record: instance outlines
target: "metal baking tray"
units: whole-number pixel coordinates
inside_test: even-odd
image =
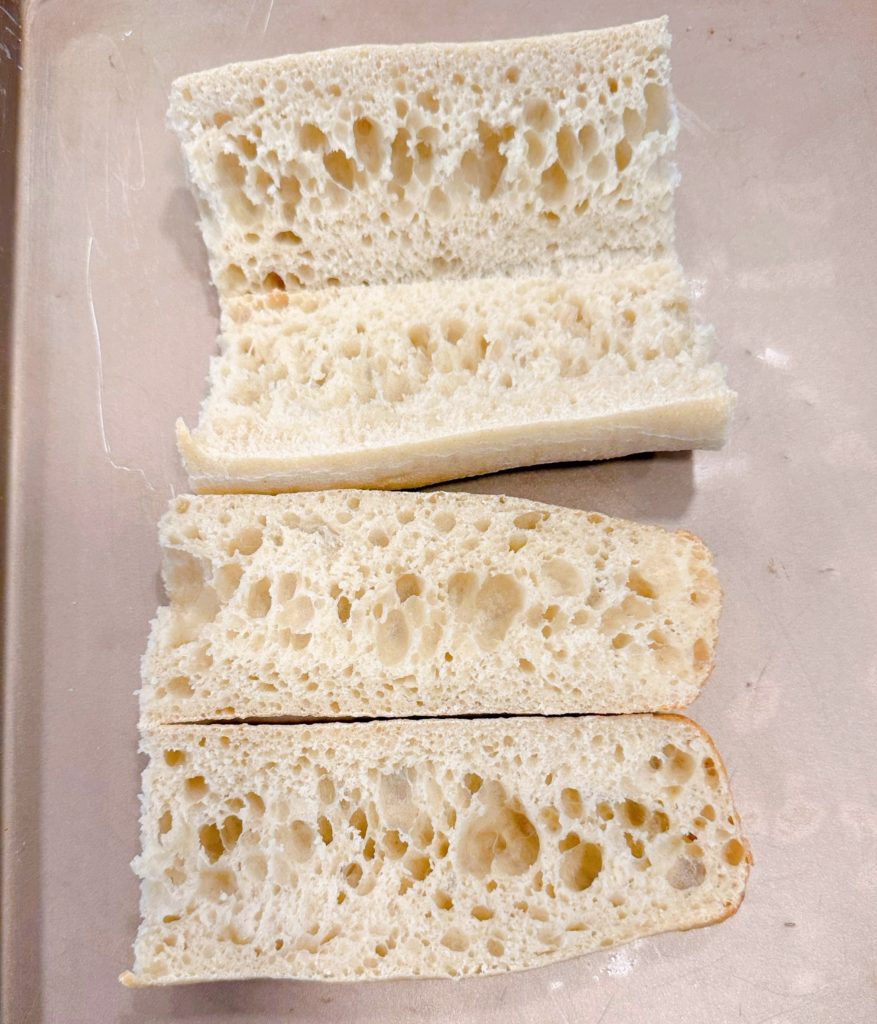
[[[875,540],[877,255],[874,195],[877,21],[872,3],[791,0],[646,4],[635,0],[568,0],[401,4],[383,0],[32,0],[20,5],[0,0],[1,279],[8,308],[11,225],[16,221],[14,310],[3,322],[9,421],[3,718],[3,1021],[18,1023],[366,1021],[579,1022],[855,1024],[877,1020],[877,784],[874,754],[877,681]],[[732,771],[734,791],[757,860],[744,906],[732,920],[704,931],[668,935],[528,973],[475,980],[353,984],[254,982],[129,991],[116,978],[130,964],[139,890],[128,863],[136,852],[139,778],[135,689],[149,621],[160,598],[156,521],[170,496],[187,488],[174,447],[173,419],[195,416],[217,325],[217,309],[176,142],[164,126],[168,85],[181,73],[226,62],[356,42],[488,38],[604,26],[662,13],[671,14],[675,90],[682,106],[678,240],[702,317],[715,322],[720,350],[740,399],[731,441],[722,452],[650,456],[501,474],[458,485],[476,491],[505,492],[693,530],[715,551],[726,594],[717,669],[691,714],[712,732]],[[17,109],[17,191],[12,194]]]

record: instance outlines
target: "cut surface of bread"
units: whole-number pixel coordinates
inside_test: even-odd
[[[210,391],[193,434],[179,424],[180,450],[197,490],[270,492],[340,486],[408,486],[536,463],[617,456],[643,451],[717,447],[723,442],[735,398],[719,365],[710,361],[711,330],[694,325],[683,275],[675,261],[653,261],[631,269],[556,279],[494,279],[274,293],[231,300],[224,311],[220,354],[211,362]]]
[[[141,711],[145,724],[263,718],[314,718],[651,711],[683,707],[695,698],[712,668],[721,593],[707,548],[693,535],[519,499],[468,494],[335,491],[293,495],[188,496],[174,499],[160,526],[169,606],[159,609],[144,660]]]
[[[645,715],[603,718],[528,718],[277,726],[167,726],[145,733],[144,748],[151,759],[143,777],[141,854],[133,865],[142,882],[142,922],[135,946],[135,967],[121,978],[131,986],[256,977],[342,980],[487,974],[535,967],[663,931],[704,926],[733,914],[743,897],[750,861],[721,760],[708,734],[684,717]]]
[[[678,176],[670,160],[679,129],[670,91],[669,34],[666,17],[613,29],[497,42],[354,47],[231,65],[188,75],[173,84],[168,120],[180,138],[199,209],[213,277],[221,297],[259,291],[509,274],[562,273],[585,262],[600,266],[660,255],[672,248],[672,198]]]

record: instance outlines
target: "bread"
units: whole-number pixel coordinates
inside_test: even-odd
[[[679,128],[670,92],[667,19],[661,18],[615,29],[499,42],[356,47],[231,65],[184,76],[173,84],[168,121],[179,135],[199,209],[212,272],[220,296],[287,288],[396,283],[429,279],[566,273],[584,263],[603,266],[662,255],[673,245],[672,198],[678,175],[670,160]]]
[[[659,932],[707,925],[733,914],[743,897],[750,859],[718,753],[708,735],[684,717],[643,715],[612,718],[536,718],[331,724],[311,726],[170,726],[146,733],[143,746],[151,759],[143,777],[142,852],[133,865],[142,882],[142,924],[135,944],[135,967],[121,980],[136,985],[257,977],[340,980],[485,974],[535,967]]]
[[[212,362],[209,393],[194,433],[178,424],[179,447],[195,489],[210,491],[281,491],[343,486],[395,487],[416,485],[536,463],[626,455],[632,452],[719,446],[723,442],[735,398],[718,364],[710,362],[711,330],[694,325],[681,272],[675,261],[657,261],[626,270],[556,279],[495,279],[273,293],[230,300],[224,314],[220,353]]]
[[[663,18],[616,29],[493,43],[361,47],[233,65],[187,76],[173,86],[170,119],[182,140],[223,311],[221,354],[211,363],[211,389],[194,432],[177,423],[179,448],[196,491],[271,492],[340,487],[410,487],[525,465],[620,456],[641,451],[720,447],[735,399],[719,366],[709,361],[710,330],[693,325],[681,272],[672,254],[672,197],[677,175],[669,161],[678,129],[670,93],[667,20]]]
[[[712,666],[721,596],[708,550],[692,535],[513,498],[466,494],[339,491],[277,496],[191,496],[174,499],[160,526],[165,584],[171,601],[155,619],[143,667],[142,712],[146,724],[251,718],[403,717],[412,715],[610,713],[684,707],[696,697]]]

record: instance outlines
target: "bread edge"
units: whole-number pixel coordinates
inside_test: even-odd
[[[554,46],[562,45],[584,37],[602,36],[624,38],[652,32],[669,46],[671,42],[669,27],[669,16],[665,14],[618,25],[562,32],[479,40],[360,44],[305,51],[247,61],[238,61],[191,72],[172,80],[170,115],[192,102],[181,99],[182,90],[196,88],[214,79],[239,74],[243,72],[268,74],[289,61],[307,60],[318,55],[323,59],[349,59],[356,56],[372,56],[383,53],[406,55],[419,52],[427,55],[436,50],[445,50],[455,53],[514,50],[525,46],[544,42]]]
[[[643,452],[718,449],[726,442],[736,393],[726,387],[714,395],[596,417],[558,421],[538,421],[373,448],[306,456],[220,456],[201,444],[181,418],[176,423],[177,446],[194,490],[198,493],[253,493],[276,494],[290,491],[357,488],[401,489],[418,487],[511,469],[562,462],[595,461]]]

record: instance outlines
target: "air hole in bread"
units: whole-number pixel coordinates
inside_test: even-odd
[[[524,605],[523,590],[519,582],[509,574],[489,575],[475,595],[476,627],[481,639],[490,643],[496,643],[502,641],[512,623],[522,610]]]
[[[410,633],[405,617],[399,609],[393,609],[388,612],[385,620],[376,625],[376,645],[378,656],[385,665],[395,665],[403,659],[408,652],[410,641]]]
[[[417,881],[423,881],[431,873],[433,866],[431,858],[427,856],[412,851],[406,855],[403,862],[405,867],[413,879]]]
[[[388,858],[392,860],[397,860],[403,857],[408,848],[408,843],[402,839],[398,830],[394,829],[390,829],[385,832],[382,841],[383,848]]]
[[[469,945],[469,938],[461,928],[451,928],[445,932],[440,941],[442,945],[455,952],[463,952],[467,950]]]
[[[229,214],[237,223],[250,224],[256,217],[259,211],[244,190],[246,179],[246,170],[236,152],[222,152],[217,156],[215,173],[217,185]]]
[[[452,513],[445,511],[440,511],[433,516],[433,521],[437,529],[442,533],[448,533],[453,530],[456,524],[456,518]]]
[[[685,855],[679,855],[666,875],[668,883],[675,889],[682,890],[696,887],[702,884],[706,876],[706,869],[702,861]]]
[[[551,205],[559,205],[564,201],[569,183],[567,175],[560,163],[556,161],[542,173],[539,193],[544,202]]]
[[[483,784],[483,780],[477,773],[467,773],[464,778],[464,784],[470,793],[475,794],[480,790]]]
[[[185,676],[177,676],[170,679],[167,684],[167,691],[169,695],[177,699],[183,699],[192,697],[194,693],[189,677]]]
[[[537,529],[541,522],[548,519],[548,513],[533,511],[529,512],[521,513],[514,517],[513,523],[516,528],[522,530],[533,530]]]
[[[184,786],[185,794],[190,801],[196,801],[201,799],[208,793],[209,789],[203,776],[199,775],[187,778]]]
[[[313,600],[305,594],[301,594],[285,602],[278,616],[278,621],[293,631],[300,634],[313,620],[315,609]]]
[[[378,125],[371,119],[367,117],[360,117],[354,123],[354,139],[356,151],[360,162],[369,174],[376,174],[379,170],[384,158],[384,145],[381,131]]]
[[[386,547],[389,543],[389,538],[386,532],[381,527],[376,527],[369,532],[368,539],[370,543],[377,547]]]
[[[554,114],[549,104],[543,99],[529,99],[524,106],[524,116],[526,123],[539,132],[546,132],[553,127]]]
[[[547,576],[554,586],[556,593],[567,596],[575,596],[581,593],[585,587],[582,575],[578,568],[565,559],[556,558],[546,564],[544,568]]]
[[[539,819],[549,831],[554,833],[560,831],[561,826],[559,814],[556,808],[550,806],[541,809],[539,813]]]
[[[263,577],[251,584],[249,588],[246,603],[247,614],[253,618],[264,618],[271,609],[272,601],[270,589],[272,584],[269,578]]]
[[[726,843],[723,849],[723,856],[726,862],[732,866],[737,866],[743,861],[746,852],[745,847],[738,838],[733,838]]]
[[[625,832],[624,837],[628,848],[633,857],[638,860],[643,859],[645,852],[645,846],[642,840],[633,836],[631,832]]]
[[[412,573],[406,573],[396,579],[396,584],[395,584],[397,595],[401,603],[404,603],[413,597],[419,597],[423,593],[424,583],[422,576]]]
[[[315,152],[325,148],[328,142],[327,137],[323,131],[316,125],[311,123],[304,123],[299,130],[299,143],[305,151]]]
[[[213,584],[219,598],[224,603],[229,601],[236,591],[243,573],[243,567],[237,563],[229,563],[219,567],[214,574]]]
[[[558,850],[561,852],[565,852],[575,847],[580,844],[581,840],[580,836],[576,832],[571,832],[558,842]]]
[[[587,174],[588,178],[595,182],[603,181],[607,176],[609,169],[608,161],[605,155],[601,153],[597,153],[592,157],[587,166]]]
[[[286,288],[286,284],[283,278],[277,273],[272,271],[265,275],[262,282],[265,291],[273,291],[278,290],[283,292]]]
[[[334,802],[336,795],[335,785],[331,777],[327,775],[322,775],[319,779],[317,789],[320,801],[325,804],[330,804]]]
[[[653,600],[658,596],[654,585],[644,578],[636,569],[632,569],[628,574],[627,587],[639,596],[645,599]]]
[[[646,806],[629,798],[624,801],[623,808],[625,819],[632,827],[640,827],[646,822],[647,812]]]
[[[349,820],[349,825],[359,834],[362,839],[365,839],[368,829],[368,823],[365,813],[361,808],[357,808],[352,814]]]
[[[215,823],[210,823],[201,827],[199,831],[199,842],[209,862],[214,863],[224,854],[225,848],[218,828]]]
[[[459,847],[460,869],[482,878],[492,872],[511,875],[522,874],[537,861],[540,846],[538,832],[517,801],[507,799],[504,788],[497,782],[486,789],[487,795],[484,799],[485,812],[476,815],[465,824]]]
[[[327,817],[321,815],[318,819],[317,824],[317,829],[323,843],[328,846],[332,843],[334,835],[333,828]]]
[[[556,135],[556,147],[559,164],[567,174],[572,173],[576,168],[580,158],[581,150],[574,130],[567,125],[562,125]]]
[[[251,791],[246,794],[246,799],[252,813],[258,817],[263,815],[265,811],[265,805],[264,801],[260,795]]]
[[[440,889],[433,894],[433,899],[437,907],[441,910],[448,911],[452,910],[454,905],[452,897],[448,893]]]
[[[639,142],[642,138],[645,127],[645,120],[638,110],[627,107],[623,113],[623,125],[625,137],[634,145]]]
[[[279,839],[285,855],[298,863],[303,863],[309,860],[313,853],[314,833],[310,825],[305,821],[298,819],[280,829]]]
[[[632,148],[628,140],[624,138],[616,144],[614,153],[616,166],[619,173],[623,172],[627,168],[630,163],[632,155]]]
[[[243,555],[248,556],[254,553],[258,550],[262,543],[263,539],[263,535],[261,529],[254,527],[246,527],[230,540],[227,546],[227,554],[234,555],[238,552]]]
[[[350,190],[354,187],[356,166],[354,160],[341,150],[334,150],[324,155],[323,162],[325,167],[332,180],[345,189]]]
[[[340,622],[345,625],[349,620],[351,611],[351,603],[348,597],[342,594],[338,599],[336,603],[337,614]]]
[[[391,180],[389,186],[390,192],[400,200],[404,194],[404,188],[410,181],[413,173],[414,161],[409,149],[410,134],[406,128],[400,128],[396,133],[391,146]]]
[[[581,794],[576,788],[566,787],[561,791],[561,805],[564,813],[573,818],[581,818],[583,811],[583,804]]]
[[[706,640],[702,638],[698,638],[695,642],[693,648],[693,654],[695,663],[701,664],[709,662],[710,658],[710,649]]]
[[[644,96],[646,104],[645,132],[667,132],[670,122],[670,107],[667,87],[650,81],[644,88]]]
[[[602,849],[597,843],[585,842],[575,846],[564,853],[560,869],[561,879],[568,888],[575,892],[581,892],[589,888],[599,876],[603,866]]]
[[[695,760],[691,754],[678,748],[673,744],[667,744],[663,747],[662,752],[666,760],[665,769],[675,783],[684,783],[690,778],[695,768]]]

